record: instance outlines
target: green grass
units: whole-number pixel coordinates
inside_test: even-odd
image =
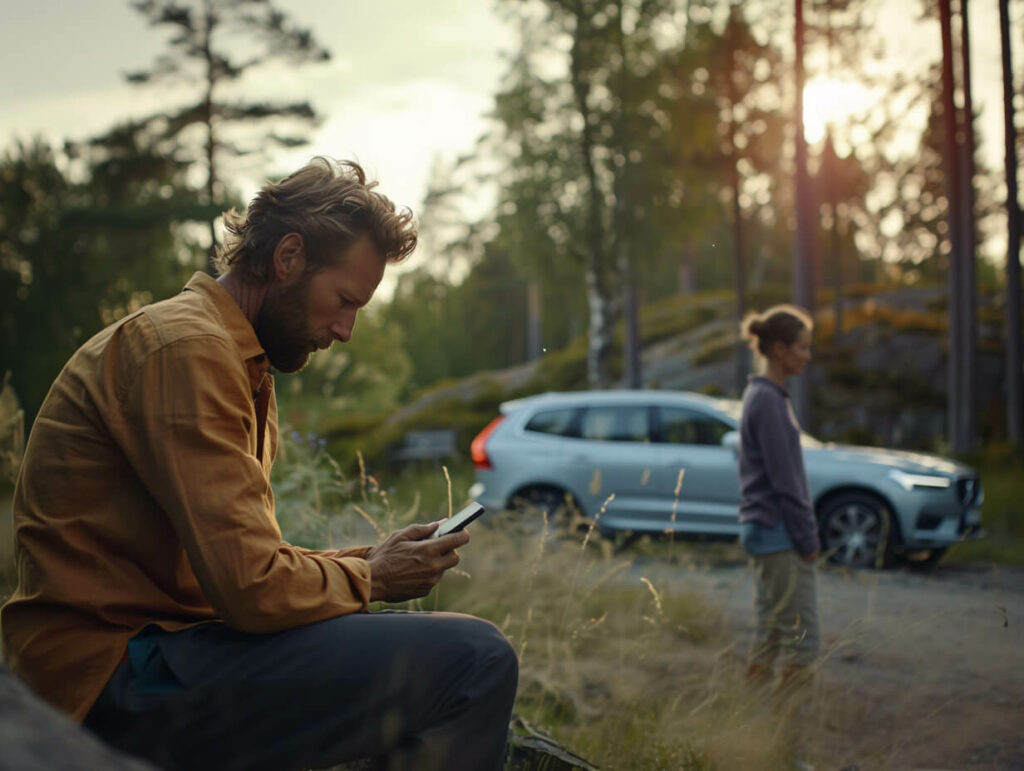
[[[983,524],[986,534],[985,538],[958,543],[950,548],[945,558],[946,561],[958,563],[990,563],[1019,565],[1024,564],[1024,476],[1021,472],[1024,467],[1024,453],[1010,451],[1007,447],[993,446],[987,452],[967,459],[979,473],[985,494],[982,510]]]

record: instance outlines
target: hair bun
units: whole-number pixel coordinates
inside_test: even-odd
[[[756,318],[751,320],[749,324],[748,329],[752,334],[759,336],[764,332],[764,323],[760,318]]]

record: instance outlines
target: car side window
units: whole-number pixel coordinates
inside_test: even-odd
[[[580,424],[580,435],[585,439],[604,441],[650,442],[649,408],[643,405],[629,406],[602,405],[587,408],[583,413]]]
[[[701,445],[719,445],[724,435],[733,428],[715,417],[683,408],[662,406],[656,408],[657,418],[657,429],[654,435],[654,441],[661,443]]]
[[[571,437],[579,436],[575,420],[577,409],[555,409],[541,411],[534,415],[525,426],[525,430],[540,433]]]

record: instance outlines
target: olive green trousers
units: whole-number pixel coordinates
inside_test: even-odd
[[[816,594],[815,565],[803,560],[795,550],[779,552],[752,556],[751,563],[755,578],[756,627],[750,658],[751,663],[762,669],[770,668],[778,657],[785,666],[811,666],[818,657],[820,641]]]

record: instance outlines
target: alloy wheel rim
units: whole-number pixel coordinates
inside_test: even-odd
[[[877,511],[863,504],[851,503],[843,505],[829,516],[825,534],[828,548],[834,551],[833,559],[841,564],[853,566],[867,566],[873,564],[882,540],[881,519]]]

